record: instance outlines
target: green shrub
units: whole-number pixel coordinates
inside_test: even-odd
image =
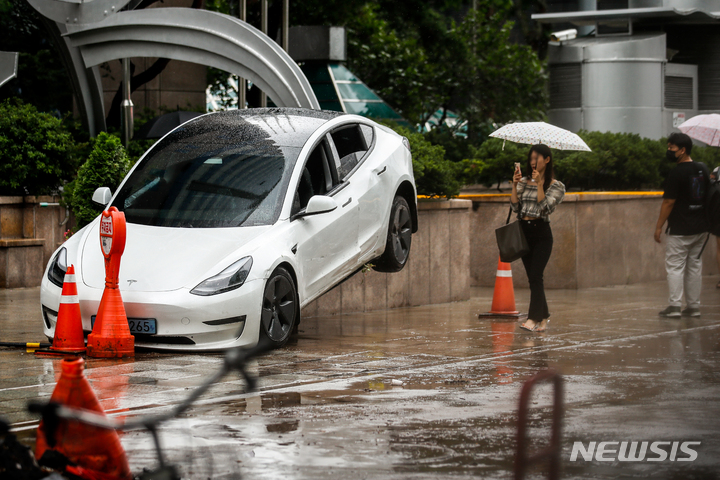
[[[665,159],[666,139],[652,140],[628,133],[592,132],[580,131],[579,136],[591,147],[591,152],[553,150],[556,177],[562,181],[569,190],[601,190],[612,191],[662,189],[664,180],[674,165]],[[527,154],[531,146],[507,141],[503,150],[503,140],[490,138],[477,149],[471,149],[471,158],[462,161],[461,180],[463,184],[483,184],[488,186],[511,180],[515,162],[520,162],[525,174]],[[720,149],[716,147],[696,147],[692,151],[692,160],[704,162],[711,169],[720,164]]]
[[[460,190],[461,183],[459,179],[457,165],[445,158],[445,151],[442,146],[432,145],[422,134],[396,124],[386,124],[395,131],[408,139],[412,155],[414,176],[417,190],[417,194],[436,197],[443,196],[449,198],[458,194]]]
[[[705,163],[711,171],[716,167],[720,165],[720,147],[700,147],[694,146],[692,152],[691,156],[694,161],[699,161]]]
[[[75,153],[77,147],[72,136],[65,128],[60,120],[47,113],[38,112],[36,108],[17,99],[8,99],[0,104],[0,195],[48,194],[54,191],[72,178],[77,168]]]
[[[461,179],[463,184],[483,184],[489,187],[495,184],[511,180],[515,162],[520,162],[524,171],[529,146],[506,141],[503,149],[503,141],[495,138],[489,138],[478,148],[471,147],[472,158],[461,161]]]
[[[593,152],[557,151],[555,159],[556,174],[565,184],[567,188],[586,190],[636,190],[661,188],[667,174],[672,167],[672,163],[665,161],[666,142],[647,139],[635,134],[623,133],[607,133],[581,131],[579,134]]]
[[[95,138],[92,150],[87,160],[78,171],[77,178],[65,188],[65,197],[66,201],[75,215],[78,229],[89,223],[102,212],[102,207],[93,203],[91,199],[95,190],[100,187],[108,187],[114,192],[132,165],[125,150],[122,145],[120,139],[110,134],[103,132]]]

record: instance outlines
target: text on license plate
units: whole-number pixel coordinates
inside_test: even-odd
[[[130,333],[135,334],[156,334],[156,319],[145,319],[129,318],[128,322]],[[91,318],[91,328],[94,328],[94,325],[96,318],[95,314]]]

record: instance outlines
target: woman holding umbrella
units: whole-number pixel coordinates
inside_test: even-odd
[[[531,294],[527,321],[520,327],[528,331],[541,332],[546,330],[550,315],[545,295],[543,279],[544,271],[552,252],[553,240],[549,217],[564,198],[565,186],[554,177],[551,148],[543,144],[532,145],[528,154],[527,169],[530,174],[524,178],[517,163],[512,185],[511,206],[520,220],[522,229],[531,251],[522,258],[530,286]]]
[[[537,332],[545,331],[550,316],[545,295],[543,279],[544,271],[552,252],[553,240],[549,217],[564,198],[565,186],[554,177],[551,147],[559,150],[592,151],[578,135],[561,128],[542,122],[525,122],[505,125],[489,136],[509,141],[533,145],[528,153],[527,164],[527,176],[523,177],[518,163],[515,171],[511,196],[511,207],[518,217],[530,250],[522,259],[530,285],[531,295],[527,321],[520,327],[526,330]]]

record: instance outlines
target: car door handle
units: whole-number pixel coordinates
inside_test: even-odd
[[[384,166],[383,169],[377,172],[377,175],[381,175],[382,174],[386,171],[387,167],[388,166]]]
[[[352,200],[351,196],[342,206],[343,208],[350,204]]]

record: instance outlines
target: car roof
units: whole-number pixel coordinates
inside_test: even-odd
[[[279,146],[302,147],[313,133],[325,123],[339,116],[347,114],[340,112],[315,110],[296,108],[277,108],[268,108],[241,109],[210,113],[196,118],[184,124],[170,134],[178,140],[186,136],[196,136],[200,134],[217,136],[218,141],[233,143],[234,138],[241,142],[246,142],[252,138],[272,139],[273,143]]]

